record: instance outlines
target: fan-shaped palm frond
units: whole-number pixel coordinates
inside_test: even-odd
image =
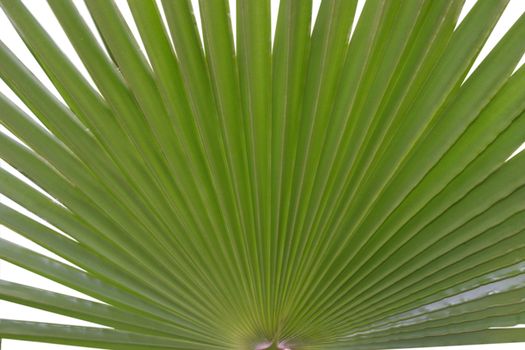
[[[0,157],[39,188],[7,169],[0,170],[1,193],[51,225],[44,224],[4,204],[0,210],[1,224],[72,263],[68,265],[6,240],[0,240],[0,258],[100,300],[89,301],[7,281],[0,281],[1,299],[108,326],[97,328],[7,320],[0,320],[0,337],[113,349],[367,349],[525,341],[525,329],[503,327],[525,322],[525,151],[507,160],[525,139],[525,67],[515,69],[525,50],[525,14],[517,21],[470,76],[464,80],[508,2],[504,0],[479,1],[456,28],[463,0],[367,0],[357,21],[355,0],[323,0],[311,32],[312,1],[280,0],[273,45],[269,0],[237,0],[234,34],[227,0],[200,0],[201,38],[190,0],[127,0],[145,50],[141,47],[113,0],[87,0],[86,4],[103,44],[70,0],[47,0],[89,75],[88,80],[20,0],[0,0],[2,8],[59,93],[60,99],[44,86],[6,45],[0,44],[0,77],[35,116],[31,116],[5,96],[0,96],[0,118],[8,133],[0,133]]]

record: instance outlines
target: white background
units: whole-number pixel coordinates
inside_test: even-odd
[[[8,263],[0,260],[0,278],[6,280],[46,289],[57,292],[94,300],[87,296]],[[90,323],[3,301],[0,301],[0,318],[36,321],[77,325],[98,326]],[[49,81],[20,39],[1,10],[0,11],[0,39],[14,51],[17,55],[49,89],[56,93]],[[84,69],[44,0],[24,0],[24,2],[59,43],[62,48],[87,77]],[[501,19],[480,55],[474,67],[476,67],[507,30],[525,10],[525,0],[511,0]],[[2,349],[7,350],[23,349],[30,350],[48,350],[55,349],[59,350],[86,349],[84,348],[8,340],[3,340]],[[0,226],[0,237],[14,242],[57,259],[63,260],[2,226]],[[480,345],[442,348],[425,348],[430,349],[498,350],[525,349],[525,343],[517,344]],[[125,1],[116,1],[130,24],[130,14]],[[0,79],[0,91],[19,103],[17,99]],[[9,205],[31,216],[32,214],[25,211],[1,195],[0,201]],[[275,16],[277,12],[278,0],[272,0],[272,21],[275,26]],[[467,0],[461,18],[466,14],[471,7],[475,4],[476,0]],[[81,1],[75,1],[78,5],[80,10],[86,11]],[[0,160],[0,166],[10,170],[9,166]],[[318,10],[319,0],[315,1],[314,11]],[[362,7],[363,1],[359,0],[358,13]],[[136,35],[136,28],[131,26],[132,29]],[[235,21],[235,16],[232,12],[232,20]],[[525,56],[521,61],[520,66],[525,60]],[[5,131],[0,124],[0,131]],[[26,112],[30,113],[22,104]],[[195,12],[198,16],[198,7]],[[520,149],[524,149],[525,143]],[[234,0],[230,0],[233,4]]]

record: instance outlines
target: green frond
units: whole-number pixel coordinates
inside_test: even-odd
[[[509,157],[525,140],[525,67],[517,67],[525,52],[525,13],[521,16],[475,69],[471,69],[510,0],[479,1],[458,25],[464,0],[322,0],[317,17],[312,19],[313,1],[280,0],[272,39],[271,0],[127,0],[140,39],[134,35],[120,7],[112,0],[86,0],[86,6],[98,33],[92,31],[72,0],[46,0],[91,79],[86,77],[21,0],[0,0],[0,6],[59,94],[55,96],[5,43],[0,42],[0,78],[31,112],[0,93],[0,121],[8,132],[0,132],[0,158],[16,171],[0,168],[0,193],[42,220],[37,220],[5,204],[0,204],[0,224],[72,264],[68,264],[0,238],[0,259],[94,298],[89,300],[0,279],[0,299],[101,325],[89,327],[0,319],[0,338],[110,349],[383,349],[491,343],[525,342],[525,329],[509,327],[525,323],[525,151]]]

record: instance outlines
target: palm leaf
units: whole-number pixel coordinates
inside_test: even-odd
[[[14,170],[0,169],[0,193],[40,218],[44,223],[1,203],[0,222],[7,228],[66,260],[71,266],[1,238],[0,258],[94,298],[95,302],[0,279],[0,299],[99,324],[101,328],[0,319],[0,338],[114,349],[374,349],[490,343],[525,342],[524,329],[507,327],[525,323],[525,152],[509,158],[525,139],[525,67],[516,68],[525,51],[525,14],[520,17],[472,74],[468,74],[509,0],[479,1],[457,26],[464,1],[403,1],[367,0],[358,17],[358,1],[323,0],[312,26],[312,1],[280,0],[273,43],[270,1],[237,0],[232,9],[228,0],[198,1],[200,18],[196,18],[190,0],[127,0],[140,39],[134,35],[116,2],[104,0],[85,1],[98,33],[93,32],[71,0],[47,0],[50,7],[88,73],[88,80],[20,0],[0,0],[0,6],[61,97],[56,97],[6,45],[0,42],[0,77],[31,113],[5,95],[0,95],[0,117],[6,132],[0,133],[0,157]],[[234,9],[236,28],[230,21]]]

